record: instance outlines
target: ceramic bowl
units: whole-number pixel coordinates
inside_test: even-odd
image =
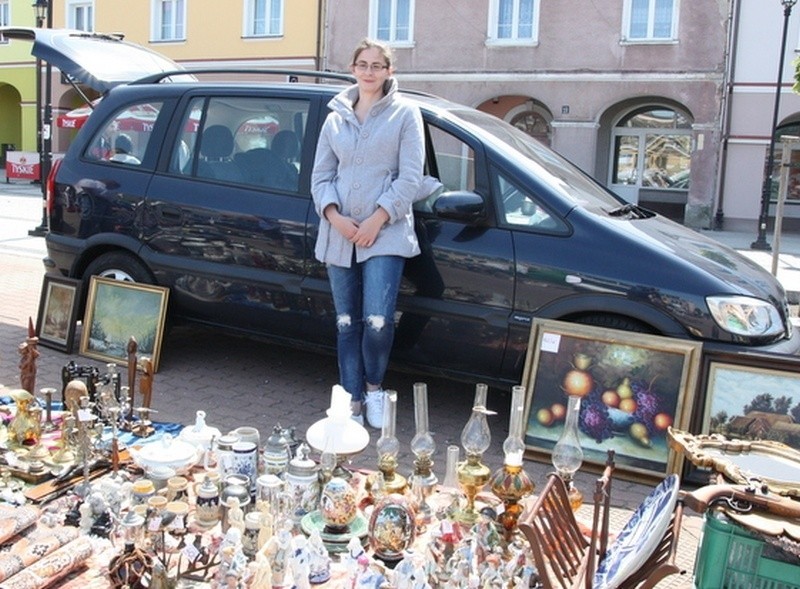
[[[152,470],[162,467],[168,467],[174,469],[177,474],[183,474],[187,472],[198,463],[203,453],[201,449],[194,445],[183,440],[174,438],[169,434],[165,434],[162,439],[145,444],[140,447],[133,447],[129,449],[133,460],[137,465],[146,470]]]

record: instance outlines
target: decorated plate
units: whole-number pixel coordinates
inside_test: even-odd
[[[615,541],[609,548],[604,559],[600,562],[594,578],[593,586],[597,589],[614,589],[644,564],[655,551],[669,525],[677,499],[680,481],[678,475],[672,474],[660,483],[644,500],[633,514]]]

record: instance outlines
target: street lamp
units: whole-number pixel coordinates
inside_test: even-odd
[[[42,193],[42,219],[40,225],[27,233],[33,236],[43,236],[48,231],[46,181],[50,170],[52,146],[52,90],[51,77],[52,71],[50,63],[46,63],[45,71],[44,98],[43,98],[41,74],[41,59],[37,57],[36,62],[36,86],[37,146],[39,154],[40,168],[39,180]],[[32,5],[35,11],[37,28],[52,28],[53,12],[52,3],[48,0],[36,0]]]
[[[780,103],[783,72],[787,40],[788,25],[793,6],[796,4],[797,0],[781,0],[784,10],[784,18],[776,89],[772,125],[770,131],[767,166],[762,191],[758,224],[758,232],[757,239],[751,245],[752,249],[764,250],[769,251],[770,247],[766,240],[766,234],[771,191],[771,181],[775,159],[774,155]]]

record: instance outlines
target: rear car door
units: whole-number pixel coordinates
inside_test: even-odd
[[[185,97],[171,129],[159,168],[148,190],[142,224],[142,240],[147,249],[144,254],[159,283],[172,285],[171,300],[175,314],[190,314],[194,320],[267,333],[290,339],[302,336],[297,316],[306,313],[306,306],[299,296],[305,261],[305,223],[310,200],[300,158],[311,100],[294,95],[238,90],[225,93],[192,92]]]

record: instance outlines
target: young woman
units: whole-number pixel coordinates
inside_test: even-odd
[[[412,206],[423,185],[424,137],[421,115],[418,108],[399,97],[390,48],[380,43],[365,38],[355,49],[350,67],[358,83],[342,91],[328,104],[331,110],[319,137],[312,179],[312,192],[320,223],[315,252],[317,259],[326,264],[337,316],[337,353],[341,384],[352,396],[354,417],[360,421],[363,399],[368,423],[374,427],[382,426],[384,393],[381,385],[387,368],[394,335],[394,311],[405,260],[420,252],[415,233]]]

